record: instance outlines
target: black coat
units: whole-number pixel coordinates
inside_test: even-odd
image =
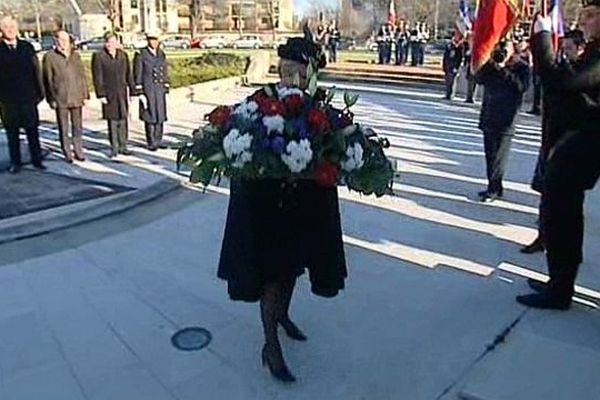
[[[569,68],[556,64],[552,47],[551,34],[543,32],[534,37],[534,55],[544,90],[549,92],[552,96],[557,98],[556,112],[551,113],[559,130],[595,134],[600,134],[600,40],[588,43],[584,54],[576,64]]]
[[[162,50],[158,50],[155,56],[147,47],[138,53],[134,58],[134,74],[135,90],[136,94],[143,95],[147,98],[147,107],[145,109],[140,101],[140,119],[145,122],[154,124],[158,123],[162,123],[167,120],[166,95],[169,89],[168,67],[165,55]]]
[[[464,58],[463,50],[463,46],[458,46],[454,43],[449,43],[446,48],[444,53],[443,60],[443,69],[445,73],[457,73],[463,62],[463,56]]]
[[[31,44],[25,41],[17,40],[16,50],[10,50],[6,42],[0,40],[0,103],[9,104],[36,104],[42,101],[44,97],[44,92],[40,64],[34,49]]]
[[[133,83],[129,60],[127,54],[119,49],[114,58],[104,49],[95,53],[92,58],[92,69],[94,86],[97,98],[106,98],[109,102],[103,106],[103,118],[111,120],[118,120],[127,119],[128,113],[129,93],[133,91]]]
[[[528,64],[524,62],[520,62],[503,68],[494,62],[490,61],[482,67],[477,73],[475,77],[477,83],[482,84],[485,88],[481,110],[479,128],[484,131],[493,132],[500,134],[513,134],[516,116],[519,111],[522,104],[523,96],[529,87],[530,77],[530,68]]]

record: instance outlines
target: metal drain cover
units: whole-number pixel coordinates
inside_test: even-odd
[[[199,327],[187,327],[176,332],[171,339],[173,346],[182,351],[198,351],[208,346],[212,339],[212,335],[207,329]]]

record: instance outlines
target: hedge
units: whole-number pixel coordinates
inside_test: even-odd
[[[170,59],[167,55],[167,60],[169,67],[169,75],[172,88],[183,87],[212,80],[243,75],[246,70],[248,62],[248,58],[234,54],[226,53],[208,53],[195,57]],[[91,90],[92,88],[91,63],[91,57],[84,57],[83,60]],[[133,60],[133,54],[129,54],[131,63]]]

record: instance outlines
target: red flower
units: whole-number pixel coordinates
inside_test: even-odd
[[[291,116],[295,116],[299,114],[301,112],[304,105],[302,96],[296,94],[294,95],[288,96],[285,101],[286,108],[287,110],[287,114]]]
[[[322,133],[329,128],[330,124],[326,114],[324,111],[317,109],[313,109],[309,111],[308,118],[308,122],[314,133]]]
[[[226,106],[219,106],[208,115],[208,119],[211,124],[217,127],[223,126],[227,121],[231,115],[231,111],[230,107]]]
[[[263,114],[267,116],[284,115],[285,113],[285,108],[282,103],[278,101],[273,99],[268,98],[263,100],[257,101],[260,110]]]
[[[325,187],[333,187],[337,184],[338,178],[338,170],[336,166],[329,162],[325,161],[318,165],[314,172],[314,178],[318,185]]]
[[[265,92],[261,90],[257,92],[253,95],[252,100],[256,102],[259,106],[266,100],[268,100],[268,98]]]

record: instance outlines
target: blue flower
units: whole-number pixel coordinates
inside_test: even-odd
[[[281,136],[278,135],[273,138],[270,142],[271,148],[275,153],[280,154],[284,151],[286,144],[285,139]]]

